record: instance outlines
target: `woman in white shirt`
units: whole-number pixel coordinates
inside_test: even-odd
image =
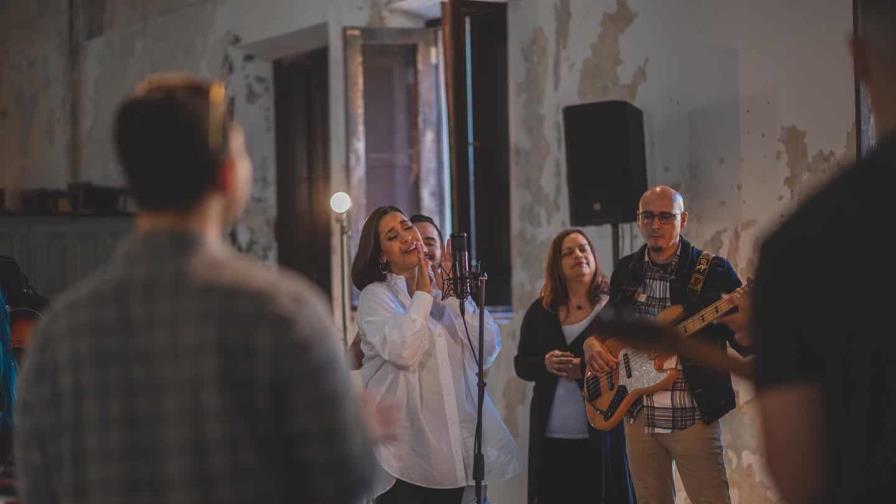
[[[379,404],[394,404],[399,408],[398,441],[379,445],[375,450],[380,465],[389,476],[375,492],[378,504],[459,504],[465,487],[474,483],[472,471],[476,408],[476,367],[478,324],[478,309],[470,299],[466,300],[466,331],[456,298],[442,299],[441,292],[433,289],[430,264],[419,233],[402,211],[395,207],[380,207],[372,212],[363,226],[352,268],[352,282],[361,291],[358,313],[363,359],[361,373],[365,386]],[[507,478],[518,472],[522,463],[519,451],[487,394],[483,410],[485,478],[489,482]],[[483,365],[486,369],[495,361],[501,346],[498,328],[490,315],[485,313]]]
[[[626,504],[633,503],[634,493],[629,473],[622,424],[608,432],[598,432],[588,425],[582,392],[583,342],[591,333],[589,327],[607,301],[608,280],[599,267],[590,241],[580,229],[566,229],[554,238],[549,249],[542,292],[526,312],[521,326],[519,346],[514,362],[517,375],[524,380],[535,382],[531,407],[529,454],[529,503],[545,504],[579,502]]]

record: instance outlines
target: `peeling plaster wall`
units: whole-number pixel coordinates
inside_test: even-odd
[[[8,201],[20,190],[35,187],[62,187],[75,179],[116,186],[124,183],[115,159],[111,141],[111,120],[117,105],[147,73],[164,70],[186,71],[228,80],[234,113],[245,126],[249,151],[255,168],[252,202],[233,233],[240,248],[272,262],[276,257],[274,238],[276,158],[273,127],[272,63],[245,53],[242,47],[325,23],[329,50],[332,187],[345,188],[345,160],[342,28],[346,26],[420,26],[423,22],[404,13],[388,10],[385,0],[312,0],[297,2],[290,0],[267,0],[262,4],[249,0],[129,0],[94,2],[74,14],[74,28],[80,42],[70,58],[68,2],[60,0],[8,0],[0,3],[0,76],[17,76],[0,80],[0,188],[6,188]],[[78,127],[72,128],[71,100],[78,106]],[[80,160],[80,170],[74,170],[74,155]],[[73,90],[72,79],[76,79],[81,91]],[[71,153],[73,130],[76,150]],[[339,249],[334,232],[333,247]]]
[[[631,101],[644,110],[649,185],[668,184],[683,192],[691,218],[685,236],[698,245],[728,258],[744,279],[755,268],[758,240],[776,223],[855,152],[853,74],[845,40],[853,25],[850,2],[813,0],[740,2],[736,0],[661,2],[645,0],[510,0],[508,11],[512,164],[512,221],[514,322],[505,329],[505,348],[490,384],[494,398],[521,444],[526,444],[531,386],[511,376],[521,314],[537,294],[547,246],[553,235],[569,224],[561,112],[563,105],[619,98]],[[778,503],[760,456],[755,402],[750,384],[736,381],[739,408],[722,421],[733,503]],[[611,238],[608,226],[587,228],[605,270],[611,270]],[[629,253],[642,243],[633,225],[622,225],[622,253]],[[494,485],[514,502],[524,501],[524,477],[507,485]],[[679,484],[679,502],[688,502]]]
[[[854,152],[852,71],[844,41],[852,23],[849,2],[830,0],[681,1],[619,0],[510,0],[508,12],[514,315],[503,327],[504,349],[489,375],[489,391],[523,448],[527,443],[530,386],[515,377],[512,364],[522,312],[537,293],[549,238],[569,223],[561,115],[562,106],[592,100],[629,99],[645,111],[649,184],[669,184],[684,192],[691,215],[687,236],[698,245],[728,257],[744,277],[754,270],[757,239]],[[244,46],[326,23],[329,60],[332,187],[346,188],[343,26],[419,26],[419,21],[389,9],[390,0],[127,0],[94,2],[91,13],[78,13],[80,43],[75,76],[70,73],[67,2],[62,0],[0,0],[0,188],[62,187],[74,178],[70,150],[72,99],[80,112],[76,141],[80,179],[103,184],[121,184],[108,135],[115,105],[147,71],[177,69],[227,79],[237,117],[246,127],[249,150],[256,169],[252,204],[233,233],[240,247],[270,261],[274,259],[275,164],[270,63],[245,52]],[[755,405],[749,385],[737,382],[739,409],[722,421],[734,503],[776,502],[758,451]],[[525,502],[525,475],[489,487],[493,504]],[[609,228],[588,227],[604,270],[612,269]],[[641,244],[636,228],[622,226],[622,249],[628,252]],[[333,258],[334,285],[338,285],[338,261]],[[72,78],[79,82],[80,92],[72,94]],[[333,232],[333,250],[338,250],[337,233]]]
[[[16,203],[11,189],[39,187],[43,185],[57,187],[65,185],[70,177],[68,161],[69,143],[69,108],[71,96],[66,93],[66,82],[68,78],[68,2],[64,0],[33,1],[0,2],[0,187],[6,190],[7,205]]]

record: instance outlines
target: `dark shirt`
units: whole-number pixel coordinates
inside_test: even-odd
[[[31,504],[108,502],[113,503],[354,503],[362,496],[372,476],[373,458],[336,344],[336,336],[319,292],[307,281],[225,250],[213,250],[198,238],[187,234],[157,233],[131,237],[107,266],[60,297],[35,331],[21,379],[16,414],[16,454],[22,500]]]
[[[689,291],[688,285],[702,251],[682,237],[675,271],[669,283],[669,294],[672,305],[682,305],[687,313],[694,313],[718,300],[722,293],[729,293],[741,286],[740,280],[729,262],[724,257],[714,256],[709,266],[704,283],[698,296]],[[681,358],[683,374],[697,404],[701,418],[706,423],[712,423],[737,406],[730,374]],[[610,284],[610,308],[617,313],[637,312],[639,293],[644,287],[645,277],[644,270],[646,245],[637,251],[620,259],[613,271]],[[722,324],[712,324],[692,335],[716,346],[721,353],[729,345],[742,354],[746,352],[734,339],[734,332]]]
[[[798,382],[816,384],[822,392],[829,460],[826,503],[874,502],[890,492],[896,468],[896,339],[892,325],[894,276],[890,267],[876,265],[874,261],[892,262],[888,243],[893,243],[893,192],[896,170],[896,134],[883,142],[868,158],[842,172],[790,216],[763,244],[753,294],[757,384],[760,390]]]

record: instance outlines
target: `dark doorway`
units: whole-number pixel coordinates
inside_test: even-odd
[[[278,245],[278,263],[305,275],[329,294],[331,287],[331,214],[329,208],[330,185],[329,162],[328,82],[327,49],[323,48],[302,55],[278,60],[274,63],[277,170],[277,207],[276,238]]]
[[[488,278],[486,302],[491,307],[509,307],[511,303],[511,279],[512,267],[510,226],[510,164],[507,47],[507,5],[503,3],[461,0],[441,4],[445,7],[446,61],[449,71],[447,90],[451,96],[448,101],[453,119],[453,142],[451,146],[454,225],[456,229],[470,233],[473,259],[479,261]]]

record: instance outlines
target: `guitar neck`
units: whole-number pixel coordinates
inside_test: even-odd
[[[676,325],[676,330],[683,336],[688,336],[700,330],[735,308],[736,305],[733,297],[720,299],[720,300],[708,306],[684,321]]]

